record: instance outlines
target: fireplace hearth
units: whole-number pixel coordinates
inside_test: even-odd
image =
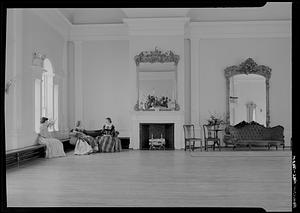
[[[140,149],[145,150],[149,150],[150,146],[149,143],[149,139],[154,138],[164,138],[165,140],[165,150],[174,150],[174,123],[140,123],[139,127],[140,129]]]

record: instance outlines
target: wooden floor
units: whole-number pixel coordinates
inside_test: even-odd
[[[154,207],[262,207],[268,211],[291,211],[292,193],[291,170],[291,151],[232,151],[186,152],[181,150],[169,151],[152,151],[128,150],[120,153],[98,153],[87,156],[76,156],[70,151],[65,158],[47,159],[39,159],[19,167],[7,170],[7,195],[8,207],[50,207],[54,206],[121,207]]]

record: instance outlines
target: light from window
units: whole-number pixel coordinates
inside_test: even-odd
[[[46,117],[51,120],[54,119],[54,114],[53,109],[54,105],[53,94],[53,77],[54,75],[52,65],[49,59],[46,58],[44,61],[43,66],[45,72],[43,73],[42,80],[42,116]],[[53,131],[54,129],[52,125],[49,129],[49,131]]]
[[[40,118],[41,114],[40,107],[40,84],[41,80],[39,79],[35,79],[35,132],[38,133],[39,133],[40,129]]]
[[[56,131],[60,130],[58,128],[58,108],[59,92],[59,88],[57,84],[55,84],[54,87],[54,117],[55,123],[54,128]]]

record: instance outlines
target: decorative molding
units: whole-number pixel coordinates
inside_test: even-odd
[[[34,66],[44,67],[43,66],[43,64],[45,57],[46,59],[46,55],[45,54],[41,54],[40,52],[35,51],[34,53],[33,51],[32,64]]]
[[[214,22],[190,22],[188,18],[142,18],[138,19],[123,19],[124,24],[82,24],[74,25],[70,24],[70,40],[129,40],[130,35],[150,35],[173,36],[177,35],[184,36],[184,38],[205,39],[236,38],[256,38],[260,37],[273,38],[282,38],[291,37],[291,21],[287,20],[269,21],[242,21],[222,22],[218,21]]]
[[[55,30],[66,40],[70,39],[69,38],[69,36],[72,25],[69,21],[67,21],[58,9],[55,9],[51,8],[47,9],[43,8],[44,9],[28,9],[30,10],[40,17],[47,23]]]
[[[257,65],[257,64],[252,58],[248,58],[248,59],[241,63],[240,65],[236,66],[236,65],[228,67],[225,70],[225,76],[226,78],[230,78],[232,76],[239,74],[256,74],[261,75],[268,79],[270,79],[271,75],[271,68],[267,66],[263,65]]]
[[[82,25],[72,25],[70,35],[70,40],[76,41],[77,40],[129,40],[128,33],[128,27],[124,24],[86,24]]]
[[[129,35],[137,35],[141,36],[145,35],[149,36],[150,35],[159,35],[184,36],[185,32],[185,25],[189,22],[190,18],[186,17],[176,17],[174,18],[125,18],[124,17],[123,22],[127,24],[129,28]]]
[[[158,50],[156,46],[154,51],[143,51],[139,54],[134,57],[135,62],[138,67],[140,63],[158,63],[156,62],[163,63],[174,62],[177,67],[178,61],[179,63],[180,56],[171,51],[172,50],[166,51]]]
[[[257,65],[257,64],[252,58],[248,58],[238,66],[230,66],[225,69],[226,86],[226,123],[229,124],[230,122],[230,94],[229,96],[230,90],[230,77],[234,76],[235,75],[244,74],[248,75],[249,74],[255,74],[260,75],[266,78],[266,82],[265,80],[266,86],[266,127],[269,127],[270,123],[270,117],[269,96],[269,91],[270,85],[269,87],[269,82],[271,75],[271,68],[267,66],[263,65]]]
[[[260,37],[273,38],[282,38],[291,37],[291,20],[279,20],[277,21],[242,21],[222,22],[216,21],[218,22],[194,22],[190,23],[189,27],[190,33],[190,38],[205,39],[233,38],[256,38]]]

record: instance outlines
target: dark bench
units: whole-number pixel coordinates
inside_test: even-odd
[[[13,149],[6,152],[6,168],[9,168],[17,165],[19,167],[20,164],[37,158],[41,158],[45,157],[45,153],[46,145],[36,144],[38,145],[34,145],[22,148],[17,149]],[[64,149],[65,151],[72,147],[71,146],[69,143],[70,138],[65,138],[67,139],[59,139],[63,144],[64,145]]]
[[[71,143],[70,145],[70,138],[66,138],[64,139],[58,139],[63,143],[64,149],[65,153],[66,152],[74,149],[74,147]]]
[[[46,147],[47,146],[38,144],[39,145],[35,145],[26,147],[23,148],[10,150],[6,152],[6,168],[8,168],[17,165],[19,168],[20,163],[21,163],[37,158],[41,157],[45,157],[45,149]]]
[[[130,139],[130,137],[117,137],[120,139],[121,143],[122,150],[123,149],[129,149]]]

